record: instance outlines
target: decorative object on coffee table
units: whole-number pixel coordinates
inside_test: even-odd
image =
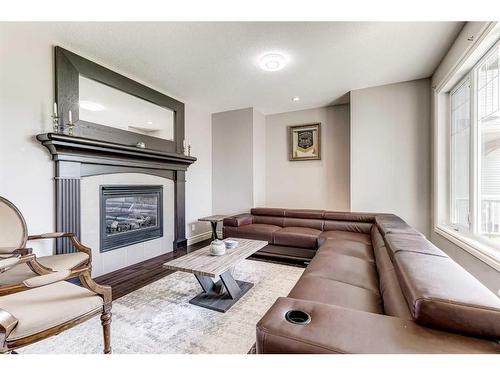
[[[254,285],[250,282],[235,280],[231,274],[231,268],[268,244],[268,241],[263,241],[244,239],[238,239],[239,245],[232,249],[227,249],[225,255],[221,256],[212,256],[210,250],[210,246],[208,246],[166,263],[163,266],[168,269],[178,271],[193,273],[204,291],[189,301],[192,304],[221,312],[226,312],[232,306]],[[211,278],[221,277],[219,281],[215,282]]]
[[[321,160],[321,123],[315,123],[306,125],[290,126],[288,127],[289,147],[289,161],[314,160]]]
[[[212,241],[210,245],[210,254],[216,256],[220,256],[225,254],[226,252],[226,247],[225,243],[221,240],[217,240],[219,239]]]
[[[214,240],[218,239],[217,232],[217,223],[223,221],[223,219],[229,216],[225,215],[211,215],[213,216],[204,217],[197,220],[200,221],[208,221],[211,223],[212,233],[212,240]]]

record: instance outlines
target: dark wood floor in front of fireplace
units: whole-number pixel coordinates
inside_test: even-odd
[[[112,287],[113,300],[117,299],[140,288],[160,279],[174,272],[163,268],[162,265],[168,261],[185,255],[190,252],[195,251],[210,244],[211,240],[206,240],[195,244],[190,245],[185,248],[177,250],[171,253],[159,256],[133,265],[95,278],[96,282],[103,285],[108,285]],[[271,260],[259,257],[250,257],[256,260],[292,265],[300,267],[305,267],[304,263]]]

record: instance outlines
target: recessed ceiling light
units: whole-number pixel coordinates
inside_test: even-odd
[[[263,70],[270,71],[277,71],[282,69],[286,64],[288,62],[286,57],[280,53],[274,52],[272,53],[267,53],[260,57],[259,61],[259,65]]]
[[[300,101],[300,97],[294,97],[293,96],[292,101],[296,102]]]
[[[148,125],[152,125],[154,123],[151,121],[147,121],[147,122]]]
[[[79,104],[80,108],[85,109],[91,111],[101,111],[105,109],[106,108],[102,105],[101,104],[90,101],[80,101]]]

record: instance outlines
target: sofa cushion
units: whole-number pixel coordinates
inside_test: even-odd
[[[334,305],[374,313],[382,314],[383,310],[379,296],[365,289],[357,287],[353,285],[344,283],[338,281],[320,277],[313,277],[304,275],[299,280],[287,297],[301,299]]]
[[[375,218],[375,214],[367,213],[349,212],[345,212],[325,211],[323,216],[325,220],[347,221],[373,223]]]
[[[273,238],[273,233],[282,228],[274,225],[262,224],[251,224],[238,227],[230,227],[232,226],[223,227],[223,238],[232,237],[243,238],[261,240],[267,241],[272,244]]]
[[[366,244],[371,245],[371,239],[370,234],[360,233],[341,231],[323,231],[318,238],[318,242],[320,246],[328,239],[343,240],[350,240]]]
[[[322,231],[323,229],[323,220],[314,219],[296,218],[291,218],[285,217],[283,223],[283,227],[303,227],[316,229]]]
[[[431,255],[444,257],[448,257],[448,255],[434,245],[423,236],[418,236],[410,234],[398,234],[392,233],[385,236],[385,243],[390,256],[393,261],[394,259],[394,255],[399,252],[411,252]]]
[[[383,302],[385,314],[392,316],[399,317],[403,319],[412,320],[411,314],[409,310],[407,302],[403,294],[392,262],[387,251],[384,240],[376,225],[372,229],[372,242],[376,261],[376,265],[379,277],[379,287]]]
[[[291,246],[307,248],[316,249],[317,247],[317,239],[321,232],[321,231],[316,229],[304,227],[286,227],[278,230],[273,233],[273,243],[277,245],[286,246]]]
[[[324,210],[319,210],[297,209],[286,209],[284,215],[285,217],[294,218],[316,219],[323,219]]]
[[[305,271],[304,275],[315,277],[321,277],[353,285],[370,291],[378,295],[379,291],[378,278],[375,264],[358,258],[336,253],[331,251],[326,251],[320,250],[311,262]]]
[[[413,318],[417,323],[431,327],[467,335],[500,340],[500,299],[492,292],[450,258],[411,252],[400,252],[395,255],[395,269],[404,295],[407,301]]]
[[[274,216],[266,216],[254,215],[252,218],[253,223],[256,224],[264,224],[273,225],[281,227],[285,226],[284,225],[284,217]]]
[[[271,216],[284,217],[285,210],[280,208],[252,208],[251,211],[250,211],[252,215],[267,216]]]
[[[421,234],[405,222],[404,220],[397,216],[392,214],[380,214],[375,216],[375,221],[382,235],[384,236],[390,233],[397,233],[404,234],[402,233],[418,235],[423,236]]]
[[[343,231],[360,233],[364,233],[368,234],[373,224],[364,222],[342,221],[324,220],[323,231]]]
[[[252,215],[245,213],[237,215],[236,215],[224,218],[223,223],[224,226],[240,226],[252,224]]]
[[[374,262],[375,260],[372,246],[361,242],[349,240],[339,239],[327,239],[322,245],[319,250],[323,252],[332,252],[336,253],[350,256],[365,260],[365,261]]]

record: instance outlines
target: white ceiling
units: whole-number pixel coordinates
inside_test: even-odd
[[[431,75],[464,24],[457,22],[343,22],[311,23],[303,22],[202,23],[143,22],[139,23],[53,23],[37,24],[38,32],[47,32],[64,46],[133,77],[182,100],[201,104],[213,112],[249,107],[254,107],[266,114],[329,105],[350,90],[428,77]],[[282,51],[290,57],[290,63],[279,72],[263,72],[257,65],[258,57],[267,51]],[[298,103],[290,100],[295,96],[302,98]]]

